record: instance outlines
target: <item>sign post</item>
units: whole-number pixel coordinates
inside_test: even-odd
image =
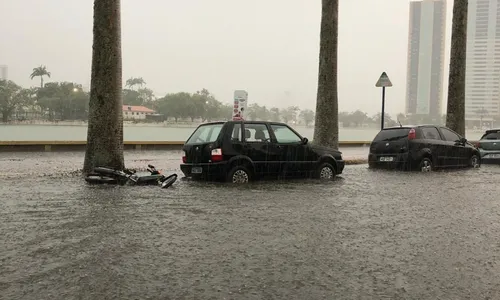
[[[378,87],[382,87],[382,102],[381,121],[381,130],[385,129],[384,128],[385,107],[385,88],[388,87],[392,87],[392,84],[386,72],[383,72],[379,78],[375,86]]]
[[[247,107],[248,96],[248,92],[244,90],[235,90],[234,93],[234,97],[233,110],[232,119],[233,121],[240,120],[244,120],[244,117],[245,111]]]

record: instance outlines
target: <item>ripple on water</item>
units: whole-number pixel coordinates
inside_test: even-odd
[[[481,169],[426,173],[407,173],[369,170],[363,165],[348,167],[340,179],[332,183],[322,183],[314,180],[266,181],[240,186],[179,180],[170,188],[118,186],[88,186],[77,176],[64,176],[59,178],[29,177],[21,180],[0,178],[0,263],[0,294],[7,299],[78,299],[115,298],[119,299],[206,298],[282,298],[287,299],[352,298],[402,297],[412,299],[461,298],[498,298],[499,273],[500,239],[499,217],[500,167],[484,165]],[[166,168],[173,163],[157,161],[158,165]]]

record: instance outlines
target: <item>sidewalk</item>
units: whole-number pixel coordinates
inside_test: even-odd
[[[342,152],[342,156],[346,159],[367,159],[369,151],[369,147],[349,147],[347,148],[342,148],[338,149]]]
[[[4,152],[0,154],[0,178],[24,176],[53,176],[68,175],[77,172],[83,168],[84,152],[21,152],[17,153],[9,152]],[[180,172],[179,166],[181,163],[182,151],[157,151],[126,151],[124,155],[126,167],[140,170],[144,170],[148,164],[153,164],[159,169],[165,170],[171,172],[175,171]],[[346,148],[340,149],[343,153],[343,157],[347,164],[361,164],[366,163],[368,152],[368,148],[360,148]]]

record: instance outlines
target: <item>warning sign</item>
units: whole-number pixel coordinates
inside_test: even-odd
[[[386,72],[383,72],[377,82],[375,86],[378,87],[392,87],[392,84]]]

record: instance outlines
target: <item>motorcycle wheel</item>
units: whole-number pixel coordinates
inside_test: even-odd
[[[178,176],[175,173],[166,177],[161,182],[161,188],[168,188],[176,181]]]
[[[118,180],[114,178],[109,177],[105,177],[99,176],[90,175],[85,177],[85,181],[90,184],[117,184],[118,182]]]

